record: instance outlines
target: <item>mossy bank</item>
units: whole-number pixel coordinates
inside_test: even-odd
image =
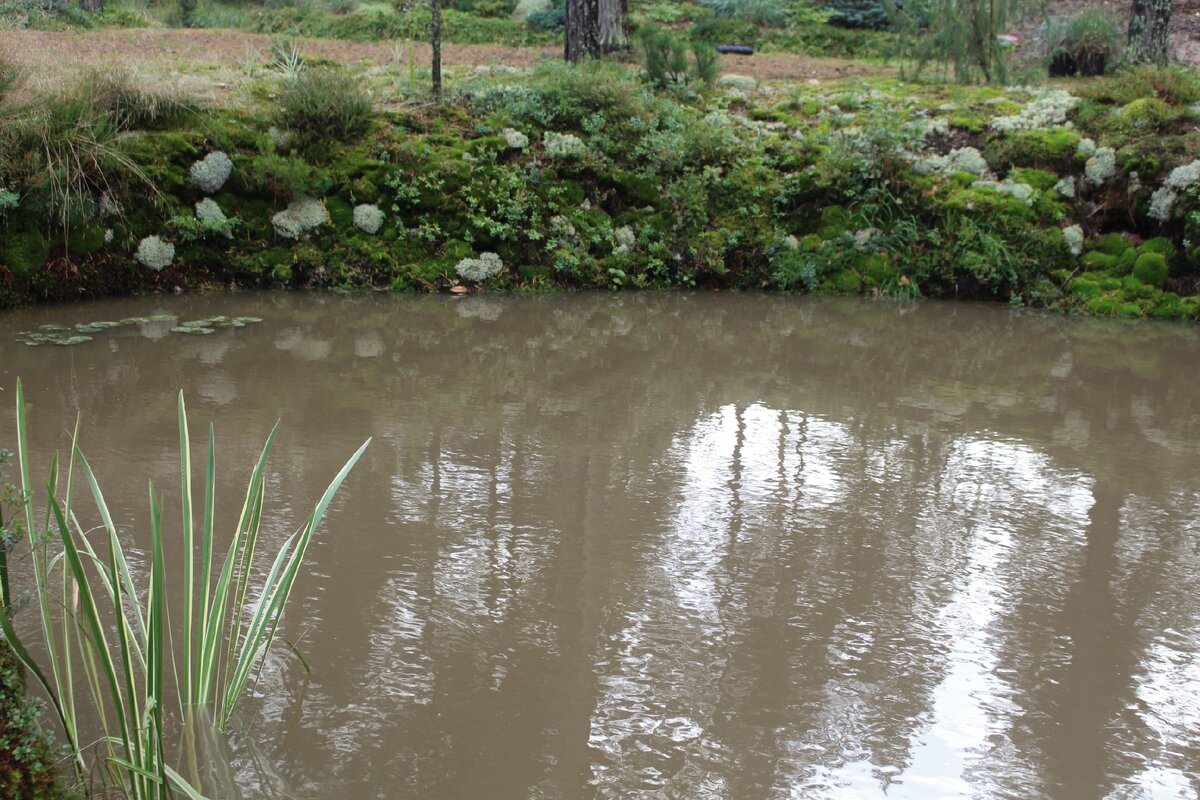
[[[398,93],[387,69],[356,76],[313,64],[259,77],[246,101],[216,109],[154,94],[127,78],[89,76],[90,84],[23,107],[21,90],[10,93],[9,156],[0,167],[0,305],[230,285],[405,291],[613,289],[691,287],[988,299],[1107,316],[1197,319],[1200,309],[1200,79],[1191,71],[1149,69],[1056,86],[1003,88],[904,83],[889,77],[819,84],[763,84],[738,76],[656,92],[631,69],[611,64],[482,70],[455,77],[442,104]],[[87,126],[90,160],[55,156],[45,142],[78,135]]]

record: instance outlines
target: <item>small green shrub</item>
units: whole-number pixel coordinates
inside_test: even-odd
[[[565,4],[560,2],[531,13],[526,18],[527,25],[533,29],[541,32],[558,33],[563,30],[565,23]]]
[[[250,188],[265,190],[279,200],[289,200],[298,196],[308,196],[321,197],[334,185],[329,171],[312,165],[294,153],[280,154],[269,137],[265,136],[259,142],[259,153],[251,160],[245,179]]]
[[[368,128],[372,113],[372,103],[359,79],[345,75],[332,68],[318,67],[301,70],[294,80],[285,81],[279,94],[274,119],[277,126],[293,132],[307,143],[322,141],[347,141],[361,136]]]
[[[714,17],[738,20],[763,27],[781,27],[787,23],[789,11],[787,0],[699,0],[699,5],[712,11]]]
[[[645,61],[645,74],[650,83],[661,88],[685,86],[696,81],[710,86],[716,81],[718,68],[715,49],[711,45],[700,42],[690,46],[672,35],[667,29],[651,27],[643,30],[639,38]]]

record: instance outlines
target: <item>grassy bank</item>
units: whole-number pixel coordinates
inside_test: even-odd
[[[601,289],[696,287],[987,299],[1103,315],[1195,319],[1200,313],[1199,78],[1187,69],[1145,70],[1045,87],[1007,88],[904,83],[888,76],[813,84],[761,84],[739,75],[657,91],[632,70],[608,63],[569,68],[552,62],[530,70],[480,69],[454,76],[447,101],[436,105],[422,96],[423,73],[399,64],[353,74],[312,62],[299,66],[281,51],[272,63],[251,67],[235,101],[209,108],[132,76],[94,75],[45,95],[14,82],[6,100],[0,305],[226,285],[425,291]]]

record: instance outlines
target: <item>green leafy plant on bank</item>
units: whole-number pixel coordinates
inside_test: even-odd
[[[44,659],[35,659],[5,614],[0,616],[4,638],[45,693],[66,737],[80,781],[88,775],[92,746],[82,739],[81,718],[95,718],[105,733],[93,747],[110,787],[132,800],[158,800],[178,793],[193,800],[203,797],[192,782],[173,768],[165,755],[171,726],[187,725],[192,708],[211,708],[215,726],[227,727],[254,670],[269,648],[313,535],[337,491],[370,442],[364,443],[339,471],[299,531],[286,539],[275,553],[259,586],[251,586],[259,565],[259,534],[266,501],[265,466],[276,431],[271,431],[250,479],[236,527],[222,559],[216,537],[215,436],[210,424],[201,506],[193,505],[193,470],[188,422],[181,393],[178,406],[182,486],[182,575],[168,575],[162,525],[163,503],[150,484],[150,573],[147,585],[139,587],[98,482],[79,446],[79,426],[75,428],[63,486],[57,457],[53,460],[45,486],[45,517],[39,522],[36,516],[22,384],[16,388],[17,437],[22,521],[27,536]],[[76,481],[84,483],[101,521],[100,543],[93,543],[77,516],[73,495]],[[183,579],[182,631],[172,636],[167,629],[167,584]],[[175,676],[174,692],[168,692],[168,672]],[[172,637],[182,645],[177,653],[171,648]]]

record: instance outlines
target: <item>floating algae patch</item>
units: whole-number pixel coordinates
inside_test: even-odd
[[[214,333],[218,329],[239,328],[264,321],[260,317],[246,316],[230,317],[222,315],[179,323],[177,315],[165,314],[129,317],[117,321],[105,320],[77,324],[73,327],[51,323],[40,325],[36,330],[20,332],[16,340],[29,346],[39,346],[44,344],[73,345],[94,341],[94,334],[125,328],[137,328],[126,332],[121,332],[121,336],[140,336],[144,338],[161,338],[151,329],[157,326],[170,325],[168,331],[188,335],[205,335]]]

